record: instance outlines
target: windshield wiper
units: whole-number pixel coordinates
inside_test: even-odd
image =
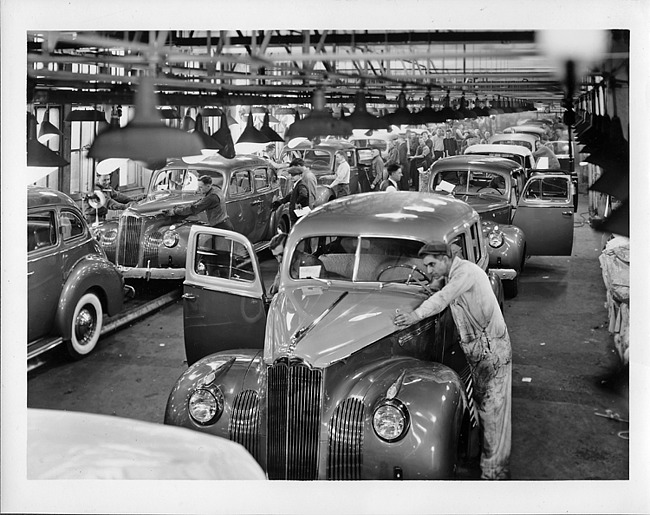
[[[306,334],[314,328],[317,324],[321,322],[324,317],[330,312],[350,293],[346,291],[341,294],[332,304],[307,326],[299,329],[290,337],[293,348],[303,339]]]

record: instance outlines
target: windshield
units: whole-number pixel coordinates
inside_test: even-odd
[[[157,196],[166,195],[172,192],[191,193],[197,192],[199,183],[199,178],[203,175],[208,175],[212,177],[214,185],[218,186],[223,184],[223,175],[220,171],[212,170],[176,169],[165,169],[157,171],[153,176],[150,185],[149,195]]]
[[[433,178],[432,184],[435,191],[441,191],[451,193],[456,196],[461,195],[487,195],[508,198],[509,192],[504,175],[489,171],[481,172],[465,170],[459,170],[457,171],[443,171],[436,174]]]
[[[405,283],[421,281],[428,282],[427,277],[413,267],[423,268],[418,253],[424,242],[400,238],[349,236],[334,234],[303,239],[294,250],[290,270],[291,279],[315,278],[351,282],[365,282],[372,281]]]
[[[318,149],[311,149],[305,151],[303,158],[307,167],[312,168],[328,169],[328,170],[332,168],[332,163],[333,155],[326,151]]]
[[[490,142],[491,144],[508,145],[517,145],[522,146],[529,149],[529,150],[533,151],[533,144],[529,141],[517,139],[499,139]]]

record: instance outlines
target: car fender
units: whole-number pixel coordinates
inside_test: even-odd
[[[107,315],[114,315],[121,311],[123,306],[123,290],[124,282],[122,277],[113,264],[109,262],[103,257],[95,255],[87,255],[76,263],[65,280],[59,300],[55,320],[55,327],[64,340],[71,338],[69,321],[72,316],[76,303],[83,294],[92,289],[100,292],[99,296]]]
[[[489,221],[483,221],[482,226],[484,237],[486,241],[489,255],[489,268],[507,268],[516,270],[518,275],[521,272],[525,257],[526,241],[524,232],[518,226],[507,224],[499,224]],[[489,243],[489,233],[498,229],[503,235],[503,244],[498,247],[492,247]]]
[[[317,185],[317,192],[315,204],[314,203],[315,207],[322,205],[336,198],[336,194],[334,192],[331,187],[323,185]]]
[[[370,365],[364,370],[358,370],[350,380],[334,386],[333,391],[328,391],[328,397],[339,401],[332,404],[324,422],[336,420],[336,410],[348,399],[363,399],[364,406],[363,427],[363,456],[362,479],[392,479],[398,474],[405,479],[426,479],[452,476],[456,462],[456,453],[463,417],[467,404],[464,386],[457,373],[442,364],[403,357],[384,360]],[[374,430],[373,421],[375,410],[388,402],[398,402],[408,411],[408,427],[403,437],[393,442],[387,442],[379,437]]]

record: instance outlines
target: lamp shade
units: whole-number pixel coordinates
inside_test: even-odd
[[[38,134],[38,139],[40,142],[44,142],[48,141],[54,137],[59,136],[64,136],[60,129],[53,125],[49,120],[49,109],[47,109]]]
[[[406,125],[414,123],[414,119],[413,114],[407,107],[407,101],[406,96],[403,90],[398,96],[398,107],[393,113],[389,113],[384,116],[385,121],[390,125]]]
[[[181,130],[169,127],[162,123],[155,106],[155,93],[153,87],[153,79],[149,77],[143,77],[136,93],[135,102],[134,117],[125,127],[117,129],[110,129],[97,136],[88,152],[88,156],[98,160],[114,157],[120,157],[127,158],[148,163],[159,162],[168,158],[200,154],[202,146],[202,142],[196,134],[190,134]]]
[[[221,144],[214,138],[209,135],[204,131],[203,124],[203,118],[201,114],[196,115],[196,121],[194,133],[201,139],[202,150],[220,150],[225,147]]]
[[[298,119],[300,112],[299,108],[296,112],[296,120],[287,130],[285,134],[285,139],[287,141],[296,137],[305,137],[311,139],[320,136],[326,136],[328,135],[349,137],[352,133],[353,125],[346,120],[335,118],[325,110],[325,95],[321,89],[317,89],[313,94],[312,103],[314,108],[303,119]]]
[[[440,111],[440,116],[444,118],[444,120],[456,120],[460,119],[457,111],[450,107],[450,98],[449,91],[447,91],[447,94],[443,100],[443,107]]]
[[[70,122],[74,121],[78,121],[82,122],[86,121],[93,122],[106,121],[106,116],[104,112],[100,110],[92,109],[76,109],[69,112],[65,120]]]
[[[269,124],[270,120],[270,116],[267,111],[264,116],[263,124],[261,128],[260,127],[260,132],[269,139],[269,142],[278,141],[284,141],[283,138],[272,129]]]
[[[181,129],[188,132],[194,130],[196,126],[196,122],[194,118],[192,118],[190,108],[188,108],[184,117],[183,117]]]
[[[387,121],[377,117],[369,113],[366,106],[365,95],[364,91],[357,91],[356,96],[355,109],[353,113],[343,119],[352,125],[352,129],[386,129],[390,125]]]
[[[221,127],[211,136],[223,147],[217,152],[222,156],[232,160],[236,155],[235,147],[227,118],[228,114],[222,111],[221,120]]]
[[[446,121],[446,117],[440,110],[436,110],[432,108],[432,104],[431,97],[429,93],[427,93],[424,98],[424,105],[423,109],[413,114],[414,123],[420,124],[435,123],[442,123]]]
[[[200,114],[204,117],[212,117],[221,116],[222,112],[221,108],[216,107],[212,107],[208,106],[209,107],[203,107],[201,110]]]
[[[255,128],[253,121],[253,117],[251,112],[251,116],[248,116],[247,124],[244,130],[238,139],[237,143],[267,143],[270,141],[268,137]]]
[[[27,167],[37,167],[52,168],[66,166],[70,163],[58,154],[36,140],[36,129],[37,121],[35,116],[28,112],[27,115]]]

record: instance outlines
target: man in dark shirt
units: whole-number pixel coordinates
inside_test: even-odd
[[[137,201],[140,198],[133,198],[117,191],[111,185],[111,173],[104,175],[97,174],[94,187],[94,191],[84,197],[83,208],[84,216],[87,222],[92,224],[96,221],[104,221],[109,210],[124,210],[129,207],[130,203]],[[95,192],[97,191],[101,192],[105,199],[105,203],[96,209],[90,205],[90,200],[100,204],[102,199]]]
[[[456,138],[452,137],[452,131],[447,129],[446,135],[443,141],[444,147],[444,154],[447,158],[447,156],[453,156],[458,154],[458,147]]]
[[[210,176],[204,175],[199,178],[198,192],[205,194],[202,198],[189,205],[183,206],[175,206],[170,210],[163,210],[163,213],[169,216],[174,215],[185,217],[198,214],[205,211],[207,217],[208,225],[217,228],[234,231],[235,230],[227,214],[223,197],[220,190],[214,187]]]

